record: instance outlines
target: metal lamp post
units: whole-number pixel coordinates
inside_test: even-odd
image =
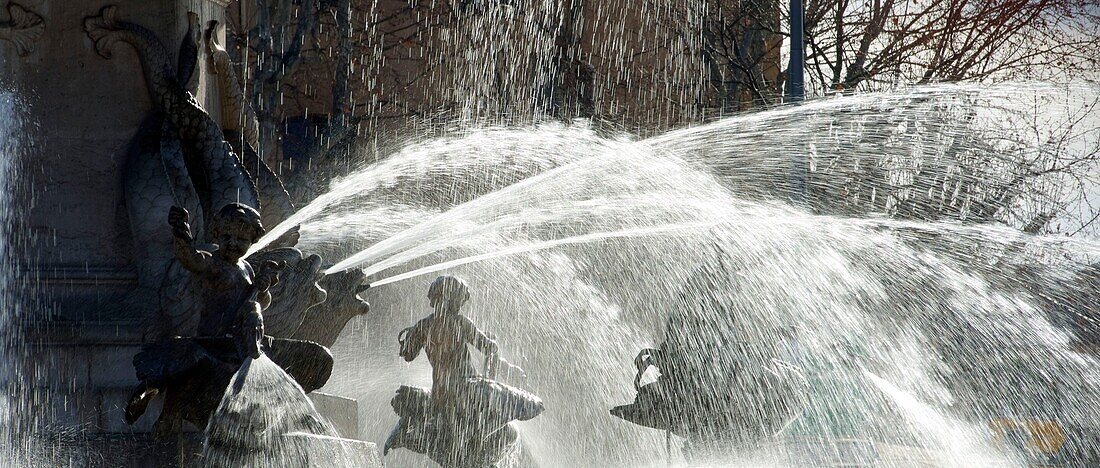
[[[804,100],[804,64],[805,60],[804,51],[804,9],[802,0],[790,0],[790,61],[788,71],[788,84],[787,89],[789,102],[798,102]]]
[[[802,0],[790,0],[790,58],[787,81],[787,94],[788,102],[797,103],[803,101],[805,96],[804,81],[804,64],[805,60],[804,47],[804,9]],[[803,155],[798,152],[790,154],[789,197],[796,203],[803,203],[806,197],[807,161]]]

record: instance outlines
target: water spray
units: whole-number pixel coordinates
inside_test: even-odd
[[[712,227],[722,222],[710,222],[708,223],[691,223],[645,228],[628,229],[619,231],[595,233],[523,245],[488,253],[461,258],[428,266],[408,272],[392,276],[369,283],[372,288],[454,267],[505,256],[542,250],[565,245],[590,243],[610,239],[670,234],[677,232]]]
[[[451,219],[468,214],[473,211],[473,206],[480,206],[495,200],[506,200],[521,191],[547,180],[562,176],[570,171],[585,167],[590,164],[597,163],[608,163],[611,159],[596,157],[590,157],[539,174],[480,197],[476,200],[478,205],[473,205],[469,202],[455,207],[429,220],[407,229],[352,255],[326,270],[327,275],[347,270],[387,255],[398,253],[410,241],[420,239],[442,224]]]

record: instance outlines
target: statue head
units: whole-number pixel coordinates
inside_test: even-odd
[[[443,275],[436,278],[429,287],[428,296],[431,306],[438,311],[447,312],[457,312],[460,307],[468,300],[470,296],[468,287],[464,281],[456,277],[448,275]]]
[[[213,242],[219,246],[219,253],[228,261],[235,262],[245,255],[249,249],[265,232],[258,211],[251,207],[240,203],[230,203],[218,210],[213,219],[212,226]]]

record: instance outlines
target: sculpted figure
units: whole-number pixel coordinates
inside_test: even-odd
[[[279,178],[257,152],[262,150],[268,160],[273,159],[280,145],[275,141],[260,142],[259,125],[255,113],[245,97],[244,87],[232,64],[229,54],[216,40],[218,25],[215,21],[213,26],[208,30],[206,44],[213,66],[213,72],[217,78],[221,107],[222,132],[225,139],[231,146],[234,152],[241,157],[244,166],[251,176],[262,199],[262,219],[266,225],[273,226],[293,214],[295,210],[288,194]]]
[[[260,311],[270,306],[271,298],[268,289],[278,281],[278,270],[282,266],[270,261],[264,262],[258,275],[248,261],[242,258],[249,248],[264,232],[257,212],[246,205],[234,203],[225,206],[215,215],[212,231],[216,247],[212,253],[194,247],[186,209],[172,206],[169,215],[169,224],[173,229],[175,255],[181,266],[192,273],[205,293],[200,298],[201,315],[198,330],[198,336],[233,336],[240,339],[239,347],[251,357],[259,357],[259,343],[263,333],[263,323]]]
[[[611,415],[635,424],[672,433],[685,439],[683,453],[690,459],[725,452],[736,452],[772,439],[800,416],[806,403],[808,385],[799,368],[794,365],[796,334],[790,327],[776,327],[744,312],[738,305],[738,296],[724,292],[721,288],[735,288],[738,283],[738,273],[723,253],[715,263],[699,269],[689,279],[684,291],[711,291],[707,294],[681,293],[676,307],[668,318],[663,341],[658,348],[641,350],[634,361],[636,398],[633,403],[617,406],[610,410]]]
[[[670,432],[685,439],[683,453],[690,459],[712,452],[737,451],[773,437],[800,415],[805,381],[796,367],[772,357],[741,355],[743,365],[736,370],[719,366],[706,372],[697,372],[685,361],[713,362],[698,356],[685,356],[682,349],[671,349],[667,343],[656,349],[644,349],[635,357],[636,375],[634,382],[637,393],[633,403],[615,407],[609,412],[614,416],[638,425]],[[653,368],[660,374],[650,382],[643,382]],[[738,343],[731,346],[744,347],[753,345]]]
[[[493,380],[498,367],[511,365],[499,358],[497,344],[459,311],[469,298],[468,288],[462,280],[451,276],[440,276],[429,286],[428,299],[435,312],[400,333],[400,355],[407,361],[414,361],[424,350],[433,370],[431,391],[405,386],[398,390],[392,404],[400,419],[387,440],[384,451],[402,447],[425,454],[444,467],[491,467],[508,453],[517,438],[516,430],[509,425],[510,421],[531,419],[543,412],[543,403],[539,398],[527,392]],[[484,354],[484,375],[480,374],[471,362],[470,345]]]
[[[213,29],[208,36],[206,51],[211,54],[226,109],[236,109],[224,130],[202,109],[191,91],[197,82],[196,61],[203,50],[198,15],[188,14],[189,28],[179,48],[176,63],[156,35],[139,25],[119,20],[116,6],[105,6],[99,15],[86,18],[84,25],[98,53],[109,59],[116,44],[128,44],[138,53],[153,108],[131,146],[125,165],[124,182],[127,212],[133,236],[139,285],[121,307],[144,309],[150,319],[145,341],[155,341],[178,335],[196,335],[201,315],[207,313],[201,277],[180,263],[173,228],[164,222],[163,214],[175,205],[188,209],[188,223],[196,246],[214,244],[212,220],[219,208],[236,202],[257,210],[264,226],[276,225],[295,211],[279,178],[256,154],[255,124],[225,51],[215,42]],[[277,337],[310,340],[329,347],[351,318],[369,312],[369,305],[356,294],[363,277],[359,272],[325,276],[320,270],[321,258],[295,249],[297,230],[292,230],[263,249],[248,256],[249,264],[261,265],[268,261],[286,265],[280,272],[281,280],[267,291],[271,305],[263,304],[266,332]]]
[[[155,430],[159,434],[177,431],[184,420],[204,428],[231,378],[247,358],[266,354],[308,392],[323,386],[331,371],[332,358],[325,346],[333,343],[349,319],[369,311],[369,305],[357,295],[362,273],[324,276],[320,257],[296,250],[298,230],[292,229],[257,252],[247,254],[268,226],[280,223],[295,211],[278,176],[259,159],[246,122],[234,122],[226,132],[200,105],[193,94],[198,80],[196,63],[203,50],[198,16],[192,13],[175,61],[156,35],[140,25],[120,20],[116,6],[105,6],[97,16],[85,17],[84,28],[98,53],[108,60],[119,43],[135,49],[153,106],[128,151],[123,180],[127,214],[134,242],[134,262],[139,284],[119,305],[148,318],[141,352],[133,359],[139,383],[125,411],[126,421],[136,422],[154,396],[163,395],[166,403]],[[244,103],[238,81],[232,77],[227,54],[209,37],[207,41],[223,90],[236,97],[222,103],[239,110]]]
[[[660,429],[684,438],[683,455],[690,459],[745,449],[772,438],[800,416],[805,405],[806,381],[800,370],[788,362],[793,333],[790,329],[770,329],[769,339],[754,339],[740,332],[749,326],[736,326],[737,308],[714,297],[697,298],[681,295],[681,307],[669,317],[664,340],[658,348],[642,349],[634,361],[636,371],[634,385],[637,394],[634,402],[614,407],[609,414],[638,425]]]
[[[309,342],[265,337],[262,310],[272,303],[268,289],[277,283],[281,264],[268,260],[255,269],[243,256],[264,231],[258,212],[247,205],[231,203],[216,212],[212,225],[212,236],[216,244],[206,249],[195,246],[186,210],[174,206],[169,212],[169,222],[174,236],[175,254],[180,265],[193,275],[193,283],[199,292],[201,311],[196,337],[175,337],[148,345],[134,359],[136,372],[141,382],[134,392],[124,414],[131,425],[143,413],[151,398],[162,392],[166,393],[165,407],[157,424],[157,433],[178,431],[184,419],[202,428],[220,400],[231,377],[246,358],[257,358],[265,352],[308,392],[323,385],[331,374],[332,358],[325,347]]]

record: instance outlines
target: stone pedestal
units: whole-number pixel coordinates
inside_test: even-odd
[[[320,392],[314,392],[308,395],[318,412],[328,420],[342,437],[350,439],[359,439],[358,416],[358,404],[356,400]]]
[[[90,468],[115,468],[119,467],[136,468],[202,468],[202,437],[200,433],[186,433],[178,446],[170,448],[155,443],[149,434],[108,434],[84,434],[75,438],[67,434],[52,434],[53,437],[40,437],[34,442],[41,447],[22,461],[31,466],[76,466]],[[376,444],[351,439],[306,435],[287,436],[289,442],[306,448],[308,454],[300,468],[329,468],[334,466],[364,468],[383,468],[382,458]]]
[[[91,434],[124,434],[147,431],[152,423],[146,419],[133,428],[123,422],[121,410],[135,381],[131,361],[138,348],[146,321],[140,310],[121,306],[123,297],[137,284],[129,257],[132,246],[123,197],[122,177],[128,146],[151,107],[138,58],[131,47],[118,46],[111,61],[98,56],[83,26],[84,18],[98,14],[105,5],[118,5],[120,19],[136,22],[154,31],[174,55],[187,29],[187,11],[199,12],[202,24],[224,20],[225,0],[14,0],[24,9],[41,17],[44,29],[28,51],[20,51],[9,42],[0,42],[0,82],[17,93],[25,123],[19,142],[23,149],[20,164],[24,191],[15,205],[23,208],[19,215],[30,244],[23,247],[22,274],[31,276],[35,290],[25,336],[30,353],[25,368],[32,382],[45,390],[52,417],[41,423]],[[197,98],[206,108],[217,111],[219,105],[209,60],[199,60]]]

